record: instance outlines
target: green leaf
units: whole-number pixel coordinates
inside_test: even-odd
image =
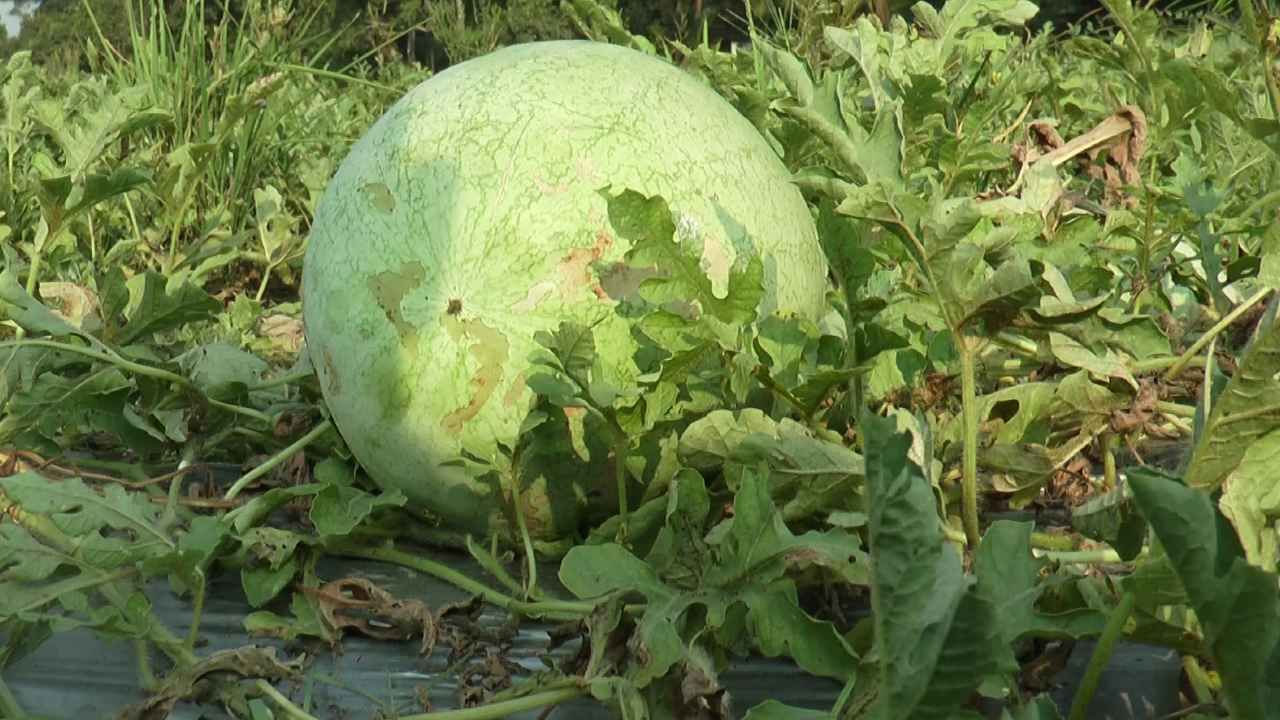
[[[1138,384],[1125,362],[1118,355],[1107,349],[1104,355],[1099,355],[1068,335],[1057,332],[1049,332],[1050,351],[1057,360],[1068,366],[1082,368],[1099,377],[1106,378],[1117,378],[1125,381],[1137,392]]]
[[[1030,307],[1040,295],[1039,281],[1036,274],[1038,262],[1016,259],[1006,261],[993,270],[988,270],[985,262],[965,260],[965,267],[980,270],[967,276],[968,283],[955,287],[956,300],[961,311],[959,318],[962,326],[981,320],[988,331],[993,332],[1004,327],[1021,311]],[[949,262],[941,271],[949,278],[961,277]],[[962,252],[957,252],[954,258],[959,259],[967,256],[970,251],[967,245]]]
[[[317,637],[328,642],[334,641],[334,635],[328,628],[304,592],[293,592],[290,609],[292,617],[287,618],[269,611],[257,611],[247,614],[242,621],[242,625],[248,633],[258,635],[268,635],[290,641],[303,636]]]
[[[282,195],[275,187],[268,185],[264,188],[255,189],[253,193],[255,212],[259,241],[262,247],[265,261],[269,267],[277,265],[287,260],[298,251],[299,237],[294,231],[294,219],[289,213]]]
[[[749,580],[754,584],[768,584],[781,577],[789,566],[803,563],[829,567],[844,575],[855,576],[862,571],[861,565],[865,560],[856,537],[839,530],[822,533],[810,531],[798,536],[793,534],[771,499],[767,471],[751,468],[744,473],[734,500],[734,515],[711,531],[708,538],[717,554],[716,562],[706,569],[703,576],[704,584],[720,587],[730,587]]]
[[[748,606],[748,626],[761,653],[767,657],[788,656],[794,659],[798,666],[810,674],[845,681],[851,679],[857,671],[857,656],[831,622],[817,620],[799,607],[794,584],[786,579],[761,588],[757,587],[748,590],[742,599]]]
[[[1233,375],[1217,400],[1195,446],[1186,474],[1187,485],[1199,488],[1217,488],[1227,479],[1240,462],[1246,450],[1261,437],[1280,426],[1280,317],[1268,312]]]
[[[127,323],[116,340],[119,344],[126,345],[152,334],[192,323],[213,319],[222,308],[221,304],[203,290],[182,279],[175,278],[167,280],[158,273],[146,272],[130,278],[127,283],[131,299],[126,310]]]
[[[10,261],[0,273],[0,320],[8,319],[13,321],[29,332],[47,334],[56,337],[81,334],[78,329],[56,314],[27,292],[18,280],[15,262]]]
[[[1045,295],[1040,298],[1038,307],[1030,309],[1029,314],[1041,323],[1050,324],[1077,322],[1102,309],[1112,295],[1111,290],[1087,300],[1077,299],[1066,278],[1055,266],[1046,264],[1042,276],[1052,290],[1052,295]]]
[[[74,558],[39,542],[18,525],[6,524],[0,526],[0,579],[25,583],[46,580],[62,567],[77,567],[80,563]],[[0,581],[0,588],[4,583]]]
[[[374,495],[354,487],[329,483],[316,495],[309,512],[310,519],[321,537],[342,536],[347,535],[379,507],[402,507],[408,500],[400,491],[394,489]]]
[[[703,231],[690,220],[683,219],[678,226],[665,200],[658,196],[648,197],[629,189],[615,195],[601,191],[607,201],[610,221],[618,235],[632,243],[624,259],[630,266],[652,270],[657,275],[646,279],[640,284],[639,293],[646,301],[661,306],[696,306],[697,311],[731,325],[745,324],[755,320],[757,308],[764,293],[762,259],[752,251],[747,258],[738,257],[737,267],[728,268],[727,288],[723,298],[715,292],[711,278],[702,267],[704,244]]]
[[[1024,382],[980,396],[978,400],[978,415],[980,422],[989,423],[997,428],[994,434],[998,442],[1011,444],[1031,441],[1032,429],[1045,418],[1053,407],[1055,391],[1060,387],[1058,383],[1042,382]]]
[[[1134,505],[1127,487],[1097,495],[1072,510],[1072,526],[1079,532],[1089,538],[1107,543],[1114,548],[1123,560],[1132,560],[1139,554],[1146,539],[1146,524]]]
[[[58,481],[45,478],[34,472],[28,471],[0,479],[0,490],[26,511],[46,514],[61,531],[73,537],[81,537],[107,529],[115,529],[130,532],[139,548],[172,549],[176,543],[158,524],[159,509],[142,494],[129,492],[117,484],[106,484],[99,493],[76,477]]]
[[[856,292],[864,286],[876,268],[875,257],[867,247],[859,232],[857,222],[836,212],[831,201],[824,198],[818,207],[817,226],[819,237],[829,263],[839,278],[841,287]]]
[[[168,554],[149,558],[144,563],[144,571],[150,575],[167,573],[176,592],[184,592],[205,582],[205,573],[230,539],[229,527],[216,517],[201,515],[192,519],[189,529],[179,537],[177,550]]]
[[[1093,381],[1088,371],[1082,370],[1065,376],[1057,384],[1056,397],[1076,412],[1109,416],[1112,412],[1129,407],[1131,400],[1123,395],[1113,392],[1108,388]]]
[[[700,569],[711,561],[709,548],[704,538],[707,517],[711,507],[711,501],[702,475],[695,470],[683,467],[671,480],[664,506],[663,522],[645,560],[669,582],[684,587],[696,587],[699,578],[695,574],[695,568]]]
[[[790,316],[786,317],[770,314],[757,324],[757,335],[754,339],[756,354],[773,379],[788,388],[798,383],[802,371],[808,363],[813,347],[817,341],[817,328],[803,318]],[[755,365],[750,354],[742,353],[747,370],[753,370]]]
[[[820,711],[789,706],[775,700],[768,700],[748,709],[744,720],[835,720],[834,716],[829,712]]]
[[[1260,720],[1271,717],[1275,708],[1280,707],[1280,593],[1277,575],[1249,565],[1235,544],[1223,544],[1224,537],[1234,539],[1232,535],[1219,532],[1222,523],[1207,494],[1150,472],[1133,472],[1128,480],[1136,501],[1185,588],[1203,630],[1204,643],[1222,679],[1222,688],[1231,717],[1241,720]]]
[[[239,533],[245,533],[253,529],[272,512],[295,498],[315,494],[327,486],[323,483],[316,482],[273,488],[262,494],[252,498],[247,503],[223,516],[223,521],[232,527]]]
[[[1238,465],[1225,484],[1219,504],[1222,511],[1234,526],[1249,563],[1263,569],[1280,569],[1280,484],[1276,478],[1276,468],[1280,466],[1280,426],[1248,445]]]
[[[245,396],[249,387],[261,381],[268,368],[268,364],[257,356],[225,342],[212,342],[189,350],[176,358],[190,380],[209,397],[226,401]]]
[[[1002,720],[1061,720],[1062,717],[1057,704],[1052,697],[1046,694],[1036,695],[1032,700],[1017,707],[1011,712],[1007,708],[1003,711]]]
[[[1261,261],[1258,278],[1263,283],[1274,290],[1280,290],[1280,223],[1270,223],[1262,236],[1262,244],[1260,249]]]
[[[692,422],[681,436],[679,448],[681,459],[689,466],[700,469],[715,469],[732,462],[754,465],[762,461],[768,463],[776,483],[787,477],[804,478],[805,484],[818,485],[853,478],[861,478],[864,473],[863,459],[835,438],[820,436],[810,429],[788,418],[776,421],[754,408],[746,408],[736,413],[726,409],[715,410]]]
[[[824,534],[812,532],[796,537],[788,530],[768,496],[768,485],[762,474],[748,472],[734,500],[734,516],[716,527],[703,541],[700,528],[710,503],[700,476],[690,472],[674,479],[668,505],[667,524],[655,540],[648,564],[616,544],[573,547],[561,563],[560,578],[565,587],[580,598],[597,598],[625,592],[638,592],[649,600],[634,632],[642,647],[632,679],[641,688],[663,675],[683,657],[685,642],[678,631],[693,604],[704,606],[706,626],[721,628],[735,605],[745,602],[751,637],[766,656],[789,655],[809,672],[845,680],[855,671],[857,657],[830,623],[815,620],[797,606],[794,586],[782,576],[790,565],[822,565],[843,573],[861,558],[856,538],[839,530]]]
[[[134,133],[163,123],[171,118],[167,112],[146,106],[148,102],[148,92],[140,86],[131,86],[109,94],[99,91],[96,97],[84,97],[78,113],[70,116],[61,104],[50,99],[39,104],[35,119],[59,147],[64,157],[64,167],[67,173],[77,178],[87,174],[94,165],[101,163],[109,145]]]
[[[977,590],[995,609],[1004,644],[1009,645],[1030,636],[1044,637],[1077,638],[1101,633],[1107,619],[1106,615],[1096,610],[1055,616],[1037,610],[1037,602],[1044,589],[1040,581],[1040,574],[1045,562],[1032,555],[1030,540],[1035,523],[1019,523],[997,520],[987,531],[975,556],[974,569],[977,579]]]
[[[276,597],[292,580],[299,570],[299,564],[295,558],[291,557],[277,567],[266,565],[250,565],[241,569],[241,579],[242,587],[250,606],[256,608],[261,607]]]
[[[552,353],[559,365],[560,369],[576,382],[585,387],[589,381],[590,372],[596,361],[597,355],[592,331],[590,327],[567,321],[563,321],[554,333],[543,331],[535,333],[534,340]]]
[[[1016,26],[1024,24],[1039,12],[1039,8],[1028,0],[948,0],[939,11],[926,3],[917,3],[911,8],[917,22],[933,37],[938,38],[942,47],[942,57],[947,58],[960,39],[980,26],[984,20],[994,26]]]
[[[148,432],[138,429],[136,412],[127,404],[135,383],[116,367],[103,367],[84,377],[68,370],[84,361],[82,356],[58,351],[30,348],[30,352],[19,351],[10,362],[8,381],[18,380],[12,388],[4,422],[22,426],[29,439],[37,434],[60,445],[76,442],[90,432],[107,432],[137,452],[152,452],[159,444]]]
[[[579,598],[597,598],[622,590],[633,590],[652,600],[670,599],[674,592],[665,585],[650,566],[616,543],[592,546],[576,546],[570,549],[561,562],[559,577],[564,587]]]
[[[617,709],[621,720],[649,720],[650,716],[648,706],[635,684],[627,678],[615,677],[599,677],[591,680],[589,686],[592,697]]]
[[[794,55],[767,42],[759,43],[762,55],[771,68],[783,82],[790,94],[802,105],[808,105],[813,102],[815,93],[814,84],[804,63]]]
[[[54,204],[65,217],[70,217],[88,209],[101,202],[147,184],[151,182],[152,176],[148,170],[140,168],[117,168],[106,174],[90,173],[78,181],[76,177],[67,175],[40,180],[42,192],[48,203]]]
[[[879,660],[877,718],[946,717],[958,710],[985,677],[1014,662],[1000,634],[995,606],[973,588],[973,581],[964,576],[959,555],[942,538],[931,487],[920,469],[908,460],[912,441],[909,434],[895,432],[895,421],[864,413],[861,423],[865,434],[867,474],[871,510],[869,528],[872,557],[872,606],[876,655]]]

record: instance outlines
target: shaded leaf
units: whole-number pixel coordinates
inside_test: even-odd
[[[1191,604],[1203,628],[1204,643],[1222,679],[1223,694],[1232,717],[1242,720],[1263,720],[1280,704],[1280,593],[1277,576],[1248,564],[1237,546],[1223,544],[1222,523],[1207,494],[1151,472],[1134,472],[1129,480],[1133,495],[1186,589]]]
[[[872,557],[872,605],[876,654],[879,659],[877,710],[880,718],[945,717],[959,709],[986,676],[1013,663],[1009,648],[1002,643],[994,605],[974,590],[973,581],[963,575],[960,557],[949,544],[943,543],[931,487],[920,469],[910,461],[911,435],[895,432],[895,421],[864,413],[862,420],[866,441],[867,478],[871,511],[869,526]]]
[[[371,494],[355,487],[330,483],[326,485],[316,496],[309,512],[310,519],[320,536],[344,536],[348,534],[375,511],[378,507],[401,507],[408,501],[399,490],[394,489],[376,494]]]

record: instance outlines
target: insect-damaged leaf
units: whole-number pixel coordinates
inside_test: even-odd
[[[757,307],[764,293],[763,279],[764,267],[760,257],[752,252],[745,262],[729,269],[727,291],[723,297],[716,295],[711,278],[703,268],[704,231],[691,219],[677,225],[665,200],[659,196],[647,197],[632,190],[625,190],[616,195],[601,191],[608,203],[610,221],[616,232],[631,243],[625,259],[629,265],[657,270],[657,276],[644,279],[638,291],[645,300],[659,306],[696,306],[699,311],[728,324],[748,323],[755,319]]]

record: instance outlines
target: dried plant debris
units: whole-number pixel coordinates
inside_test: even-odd
[[[275,648],[248,646],[234,649],[214,652],[189,668],[169,674],[160,688],[151,694],[145,701],[125,709],[117,717],[121,720],[162,720],[169,717],[179,702],[216,702],[227,699],[227,693],[234,693],[235,682],[241,679],[264,679],[270,682],[299,679],[305,667],[305,656],[288,661],[277,659]]]
[[[325,583],[317,588],[304,588],[303,592],[315,600],[321,617],[329,628],[339,635],[349,629],[374,639],[403,640],[415,637],[421,637],[419,652],[423,655],[429,655],[435,646],[437,638],[437,617],[423,601],[397,598],[367,579],[358,577],[347,577]]]

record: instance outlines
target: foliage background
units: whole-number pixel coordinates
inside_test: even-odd
[[[463,545],[495,581],[450,578],[516,615],[564,620],[589,637],[589,656],[529,692],[548,701],[585,693],[641,718],[696,680],[690,703],[709,713],[717,700],[716,672],[748,650],[784,656],[850,689],[832,716],[947,717],[980,690],[1008,701],[1018,717],[1051,717],[1030,675],[1055,642],[1100,637],[1098,668],[1119,636],[1178,649],[1194,703],[1252,720],[1279,706],[1280,620],[1274,571],[1280,548],[1280,506],[1269,471],[1280,448],[1280,332],[1273,295],[1280,283],[1280,154],[1273,3],[1180,3],[1167,15],[1111,0],[1086,28],[1026,29],[1026,2],[959,0],[947,3],[757,2],[746,19],[732,5],[509,1],[368,3],[48,2],[4,49],[0,183],[3,333],[0,502],[0,669],[54,632],[83,627],[144,644],[166,659],[165,676],[138,669],[153,703],[178,702],[199,679],[226,669],[197,651],[198,617],[207,576],[238,572],[257,630],[331,642],[354,630],[317,599],[316,558],[337,553],[446,573],[388,538]],[[834,270],[832,305],[848,330],[747,323],[736,336],[711,322],[691,323],[650,350],[689,366],[624,393],[592,383],[590,331],[570,326],[544,338],[542,413],[577,406],[612,433],[620,497],[635,499],[572,547],[550,546],[571,599],[539,587],[531,541],[514,520],[485,547],[436,534],[393,493],[371,494],[325,415],[311,371],[299,357],[298,268],[316,199],[349,145],[404,91],[444,66],[517,40],[572,35],[656,49],[704,76],[778,146],[811,202]],[[508,484],[507,505],[569,445],[561,425],[546,422],[529,433],[546,453],[496,459],[490,473]],[[146,579],[162,579],[191,602],[196,621],[186,639],[160,625],[138,593]],[[662,213],[662,199],[626,197],[610,209],[645,242],[664,243]],[[261,677],[218,679],[216,695],[249,715],[266,682],[291,672],[256,656]],[[230,489],[184,479],[203,463],[221,462],[239,478]],[[393,598],[375,609],[424,633],[427,614],[404,616]],[[858,620],[840,615],[838,602],[854,599],[876,610]],[[750,25],[759,32],[750,52],[724,52]],[[1171,461],[1137,467],[1171,445]],[[704,44],[697,15],[715,15]],[[1066,140],[1094,143],[1065,158]],[[508,687],[481,699],[521,696]],[[869,17],[892,14],[888,31]]]

